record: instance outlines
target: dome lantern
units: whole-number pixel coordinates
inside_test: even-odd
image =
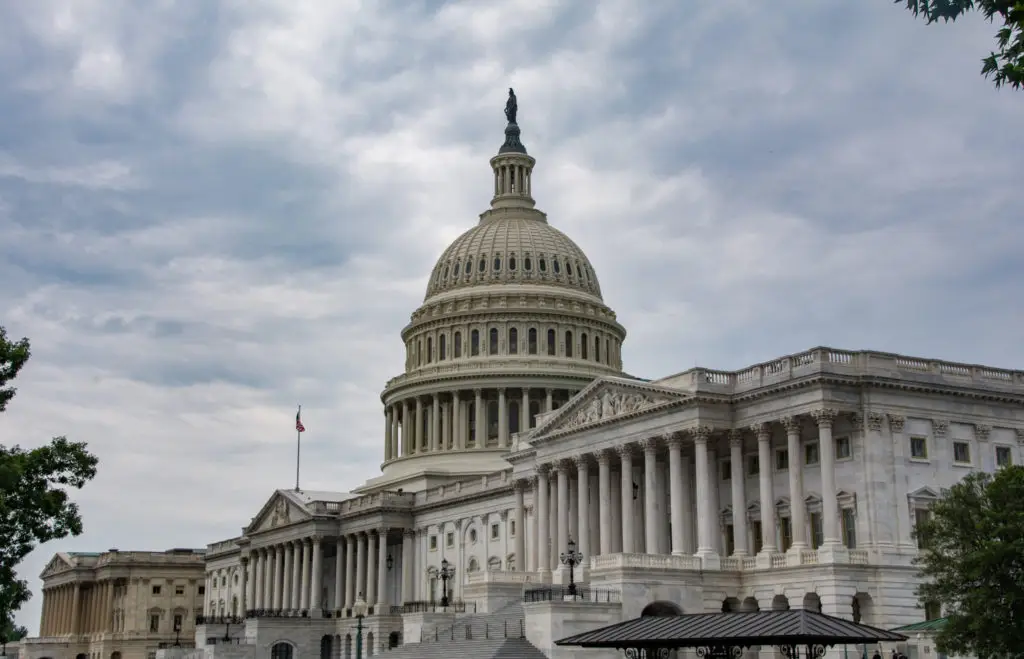
[[[535,162],[528,154],[520,139],[521,131],[516,121],[518,108],[514,91],[510,88],[505,110],[508,123],[505,129],[505,140],[498,153],[490,162],[494,175],[494,196],[491,202],[491,208],[534,208],[535,202],[531,195],[532,172]]]

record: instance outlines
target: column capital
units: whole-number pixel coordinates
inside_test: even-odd
[[[316,545],[320,544],[323,538],[322,534],[313,534],[308,537],[312,544]]]
[[[759,441],[766,441],[770,439],[771,433],[771,428],[770,423],[764,422],[750,424],[751,431],[757,436]]]
[[[504,387],[499,387],[498,386],[497,391],[500,396],[504,396],[506,392],[506,388]]]
[[[416,534],[416,529],[404,528],[403,531],[403,536],[407,538],[415,538],[417,533]]]
[[[575,456],[571,459],[578,471],[586,469],[589,465],[589,461],[588,454],[582,454]]]
[[[664,442],[670,450],[681,449],[683,442],[683,434],[679,432],[671,432],[663,435]]]
[[[622,457],[632,457],[633,453],[633,443],[625,443],[618,445],[613,449]]]
[[[687,432],[691,435],[695,442],[702,442],[706,443],[715,430],[710,425],[699,425],[693,428],[689,428]]]
[[[483,389],[478,387],[473,389],[474,394],[477,398],[478,397],[482,396]]]
[[[384,526],[382,526],[376,530],[378,536],[385,537],[387,536],[390,531],[390,527]]]
[[[880,432],[882,428],[885,419],[884,414],[877,412],[869,412],[866,416],[867,423],[869,431]]]
[[[780,423],[785,427],[787,433],[799,433],[802,426],[799,416],[787,416],[780,419]]]
[[[831,408],[820,408],[811,412],[811,415],[819,427],[831,428],[837,415],[836,410]]]
[[[742,433],[737,430],[732,430],[729,434],[729,444],[730,448],[737,448],[742,449],[744,444],[743,439]]]
[[[865,418],[863,413],[859,411],[853,411],[848,413],[850,419],[850,423],[853,429],[855,430],[862,427]]]
[[[547,477],[550,473],[553,466],[549,463],[544,463],[536,465],[535,469],[538,476]]]
[[[641,443],[643,447],[645,453],[655,453],[660,445],[660,436],[651,436],[643,439]]]
[[[345,542],[345,536],[343,535],[338,535],[336,538],[336,543],[339,547],[343,545]]]
[[[903,432],[906,420],[905,416],[899,415],[888,414],[890,428],[890,432],[898,434]]]
[[[244,555],[240,557],[240,561],[243,566],[247,565],[249,561],[249,557]]]
[[[987,442],[989,438],[992,428],[991,426],[987,425],[975,424],[975,435],[978,441]]]
[[[527,478],[519,478],[514,481],[513,488],[518,492],[523,492],[529,488],[529,483]]]
[[[597,454],[597,461],[599,465],[609,465],[611,461],[611,456],[614,450],[605,448],[598,451]]]
[[[558,460],[556,465],[556,469],[560,472],[566,473],[568,475],[569,471],[573,465],[574,459],[570,458],[565,458]]]
[[[949,422],[943,419],[933,419],[932,424],[933,434],[938,437],[946,436],[949,428]]]
[[[1018,443],[1024,445],[1024,428],[1015,428],[1015,432]]]

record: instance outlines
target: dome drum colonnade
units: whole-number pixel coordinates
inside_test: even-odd
[[[508,451],[511,435],[535,426],[537,415],[557,409],[596,377],[621,374],[621,345],[626,333],[602,299],[597,275],[583,251],[561,232],[551,226],[532,198],[532,173],[535,162],[520,141],[513,113],[505,132],[505,142],[490,162],[495,180],[491,208],[481,214],[479,223],[456,239],[440,257],[430,276],[425,299],[402,334],[406,347],[406,373],[391,380],[382,395],[385,411],[385,463],[431,453],[488,449]]]
[[[744,430],[722,431],[703,425],[535,465],[535,476],[518,479],[514,513],[518,521],[525,515],[523,491],[533,489],[535,531],[526,564],[528,570],[549,573],[559,567],[558,552],[574,539],[588,566],[592,557],[616,553],[693,556],[693,569],[714,567],[723,552],[719,523],[732,525],[731,556],[738,558],[776,554],[781,549],[797,554],[806,550],[819,531],[821,548],[840,556],[848,536],[844,526],[856,507],[854,495],[837,491],[835,469],[837,458],[832,430],[839,413],[829,407],[750,426],[757,443],[757,492],[748,497]],[[731,499],[729,519],[721,515],[717,492],[721,481],[718,443],[728,436]],[[818,457],[817,465],[804,464],[804,418],[812,419],[817,428]],[[809,496],[804,487],[804,473],[812,469],[819,471],[821,497]],[[786,472],[788,496],[775,497],[775,479]],[[781,450],[794,461],[783,471],[772,458]],[[786,444],[774,445],[772,439],[779,425],[785,430]],[[854,425],[860,424],[859,412],[845,413]],[[526,548],[524,540],[517,537],[517,553]],[[820,525],[820,531],[808,524],[811,515]],[[593,463],[597,465],[596,483],[592,480]],[[805,505],[789,505],[794,500]]]

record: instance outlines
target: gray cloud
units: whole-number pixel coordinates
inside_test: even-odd
[[[292,485],[294,405],[304,404],[304,484],[317,490],[354,488],[378,467],[383,420],[378,392],[404,365],[399,332],[421,300],[433,261],[486,207],[491,187],[487,161],[500,146],[505,88],[517,87],[524,141],[538,161],[534,188],[540,207],[590,254],[606,297],[630,333],[624,348],[628,371],[650,377],[696,365],[731,369],[820,344],[884,350],[1022,368],[1020,283],[1024,275],[1016,180],[1024,151],[1017,95],[994,91],[978,74],[978,57],[991,45],[992,27],[979,20],[927,27],[888,2],[814,7],[791,0],[763,6],[734,0],[644,3],[466,2],[385,4],[276,0],[208,4],[46,1],[14,5],[0,23],[0,282],[0,319],[11,334],[31,336],[35,354],[0,425],[0,443],[34,446],[59,433],[88,442],[101,457],[100,476],[81,493],[86,535],[38,549],[20,569],[33,579],[53,550],[196,546],[237,533],[274,488]],[[38,597],[19,616],[19,623],[37,627]]]

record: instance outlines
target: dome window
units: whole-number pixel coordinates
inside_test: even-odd
[[[488,353],[491,355],[497,355],[499,350],[499,333],[497,328],[491,328],[489,332],[489,349]]]
[[[478,268],[479,273],[484,273],[486,269],[486,259],[482,257],[479,261]]]
[[[552,263],[553,271],[556,275],[560,274],[560,264],[558,260],[556,259],[552,259]]]
[[[470,275],[472,271],[472,258],[468,258],[466,264],[465,269],[465,273],[466,275]]]
[[[537,328],[530,328],[528,331],[528,350],[529,354],[533,355],[537,354]]]
[[[565,333],[565,357],[569,358],[573,358],[573,336],[572,332],[567,330]]]
[[[566,264],[566,272],[568,276],[572,276],[573,272],[571,263],[567,261]]]
[[[547,354],[550,356],[556,356],[556,334],[554,329],[549,329],[547,333]]]
[[[524,270],[528,272],[532,270],[532,263],[530,257],[526,256],[524,260]]]
[[[443,279],[447,279],[449,275],[450,268],[446,265],[443,272]]]
[[[508,330],[508,354],[513,355],[518,354],[518,333],[517,328],[513,327]]]
[[[471,331],[471,343],[470,350],[471,356],[478,356],[480,349],[480,339],[478,330],[475,329]]]
[[[546,261],[544,258],[540,258],[539,261],[539,268],[540,272],[546,272],[547,268],[546,267]]]
[[[493,271],[496,273],[501,271],[501,256],[495,256],[493,264]]]
[[[427,337],[426,344],[427,348],[426,355],[426,363],[432,363],[433,344],[432,337]]]
[[[508,267],[510,271],[515,271],[517,266],[517,262],[516,257],[513,255],[508,258]]]
[[[438,354],[439,361],[444,361],[447,357],[447,344],[446,335],[442,333],[439,337],[439,345],[438,343],[439,356]]]
[[[460,331],[455,331],[453,338],[453,344],[454,358],[462,358],[462,336]]]
[[[580,339],[581,337],[581,349],[580,353],[581,359],[588,360],[588,337],[586,333],[582,333]]]
[[[460,266],[459,262],[456,262],[454,266],[453,273],[455,277],[458,277],[460,273]]]

